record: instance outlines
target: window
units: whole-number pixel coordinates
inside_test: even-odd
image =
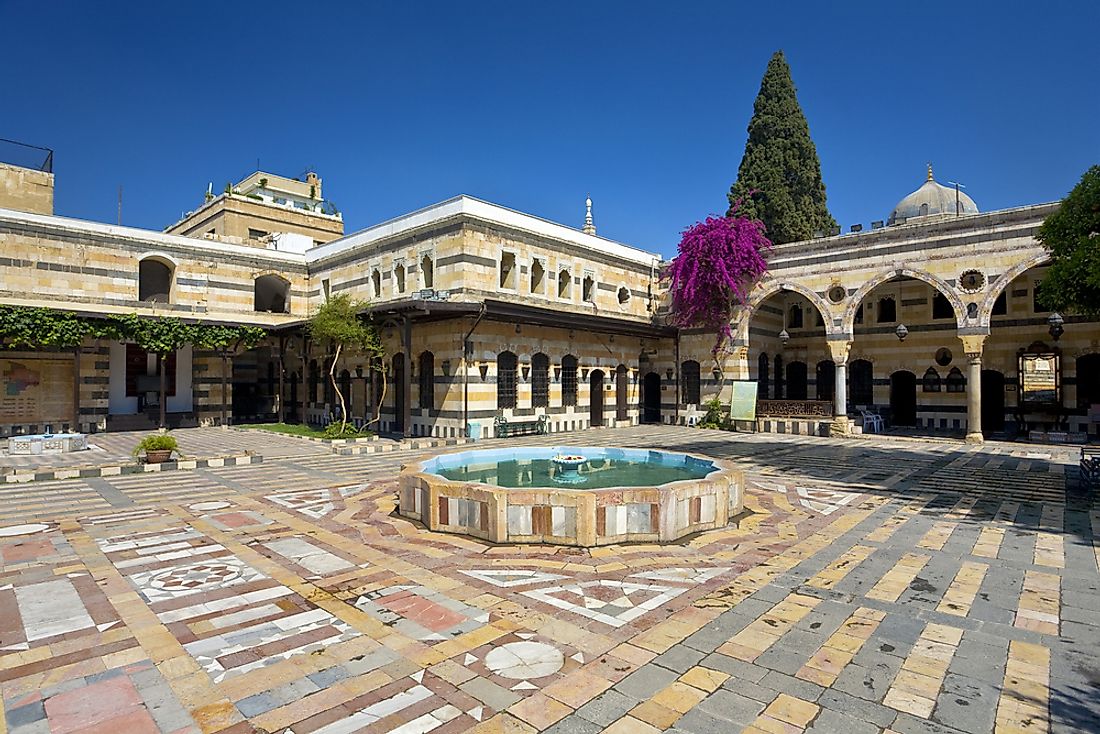
[[[371,276],[372,292],[373,297],[380,298],[382,291],[381,280],[382,282],[381,273],[378,269],[374,269]]]
[[[693,404],[697,405],[701,403],[700,386],[700,365],[698,361],[690,360],[682,363],[680,369],[682,387],[683,391],[682,402],[685,404]]]
[[[777,355],[773,361],[774,371],[775,399],[783,399],[784,395],[784,383],[783,360],[781,355]]]
[[[788,364],[786,370],[787,399],[794,400],[803,400],[807,399],[808,391],[808,380],[807,367],[806,363],[799,361],[795,361]]]
[[[1039,281],[1035,281],[1033,289],[1033,309],[1035,313],[1045,313],[1049,311],[1042,302],[1041,297],[1041,285]]]
[[[618,302],[621,306],[627,304],[631,298],[631,294],[629,289],[625,287],[619,287],[617,295]]]
[[[251,239],[258,240],[266,237],[269,233],[265,231],[251,228],[248,228],[248,237]]]
[[[571,286],[572,282],[571,275],[568,269],[563,269],[559,272],[557,288],[558,297],[562,299],[571,299]]]
[[[503,289],[516,290],[516,257],[514,253],[504,252],[501,256],[500,264],[499,283],[499,287]]]
[[[545,286],[545,269],[542,261],[538,259],[534,259],[531,265],[529,286],[531,294],[543,294]]]
[[[340,372],[338,376],[340,391],[344,398],[345,410],[350,406],[351,396],[351,376],[349,371],[345,369]],[[333,400],[333,412],[336,413],[338,400]],[[349,414],[346,413],[340,417],[344,420],[349,420]]]
[[[878,304],[877,323],[888,323],[897,321],[897,313],[896,302],[893,296],[886,296],[879,299]]]
[[[941,293],[937,292],[933,295],[932,304],[932,319],[951,319],[955,317],[954,309],[948,298]]]
[[[922,381],[922,392],[941,392],[941,379],[939,374],[934,368],[929,367],[924,374]]]
[[[826,360],[819,362],[816,366],[816,396],[817,400],[833,400],[835,396],[835,384],[836,372],[835,363],[831,360]]]
[[[577,359],[571,355],[566,355],[562,360],[561,384],[562,398],[562,406],[576,406],[577,402]]]
[[[418,360],[419,396],[419,407],[422,409],[434,409],[434,355],[431,351],[426,351],[421,353]]]
[[[793,304],[788,311],[788,319],[787,328],[803,328],[803,312],[802,307],[798,304]]]
[[[957,367],[953,367],[950,371],[946,379],[946,391],[950,393],[958,393],[965,392],[965,379],[961,371]]]
[[[862,302],[858,307],[855,313],[854,318],[854,324],[862,324],[863,322],[864,310]]]
[[[586,302],[594,302],[595,298],[595,283],[593,275],[586,273],[582,282],[582,300]]]
[[[549,357],[541,352],[532,356],[531,388],[532,392],[532,408],[540,407],[545,408],[549,406]]]
[[[320,377],[319,367],[316,360],[311,360],[308,370],[308,398],[310,402],[317,403],[319,400],[318,392]]]
[[[422,284],[425,289],[434,289],[434,262],[432,258],[429,254],[424,254],[421,259],[420,264]]]
[[[404,293],[406,288],[406,269],[403,263],[400,262],[395,265],[394,270],[395,286],[397,290],[397,293]]]
[[[254,311],[258,312],[281,313],[289,313],[289,293],[290,283],[278,275],[264,275],[254,279]]]
[[[140,301],[166,303],[170,301],[173,276],[173,269],[169,263],[155,258],[147,258],[140,261],[139,266],[139,283],[138,288]]]
[[[516,405],[517,358],[514,353],[506,351],[499,354],[497,360],[497,409],[514,409]]]
[[[991,315],[995,316],[1007,314],[1007,292],[1002,292],[995,300],[992,309]]]
[[[768,399],[770,390],[769,361],[768,355],[761,353],[758,359],[758,399]]]
[[[326,301],[330,298],[331,292],[331,287],[329,279],[322,279],[322,290],[324,297]]]
[[[849,369],[850,391],[850,400],[853,405],[867,406],[873,404],[873,368],[872,363],[866,360],[859,359],[852,362]]]

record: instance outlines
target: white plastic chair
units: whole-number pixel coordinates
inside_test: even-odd
[[[864,432],[875,433],[881,433],[884,428],[884,422],[881,415],[867,410],[860,410]]]

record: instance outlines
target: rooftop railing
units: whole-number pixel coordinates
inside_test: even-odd
[[[37,170],[49,173],[53,173],[53,150],[16,141],[0,138],[0,162],[25,168]]]

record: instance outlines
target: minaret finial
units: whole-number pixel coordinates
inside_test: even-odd
[[[934,181],[933,172],[933,167],[931,162],[929,161],[927,165],[927,181]]]
[[[596,229],[593,223],[592,210],[592,201],[590,195],[586,195],[586,208],[585,223],[582,231],[588,234],[594,235],[596,233]]]

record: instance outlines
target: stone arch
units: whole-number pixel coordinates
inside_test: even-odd
[[[833,316],[827,303],[822,297],[809,288],[794,281],[780,280],[769,280],[759,284],[752,294],[744,307],[734,330],[734,343],[743,345],[747,345],[749,323],[759,307],[767,300],[778,293],[785,291],[797,293],[805,297],[819,312],[825,324],[825,331],[826,335],[833,332]]]
[[[966,323],[966,308],[962,300],[956,291],[942,279],[924,271],[916,270],[903,265],[877,274],[867,281],[852,295],[848,299],[848,304],[845,310],[842,321],[842,332],[848,335],[853,334],[855,314],[858,308],[868,294],[875,288],[895,278],[904,276],[923,281],[941,293],[951,304],[956,316],[957,326],[961,328]]]
[[[980,305],[979,314],[979,324],[986,327],[990,327],[993,306],[1000,294],[1004,292],[1012,281],[1029,270],[1038,267],[1048,264],[1051,260],[1050,253],[1044,251],[1030,257],[1010,268],[998,277],[996,282],[990,284],[989,291]]]

